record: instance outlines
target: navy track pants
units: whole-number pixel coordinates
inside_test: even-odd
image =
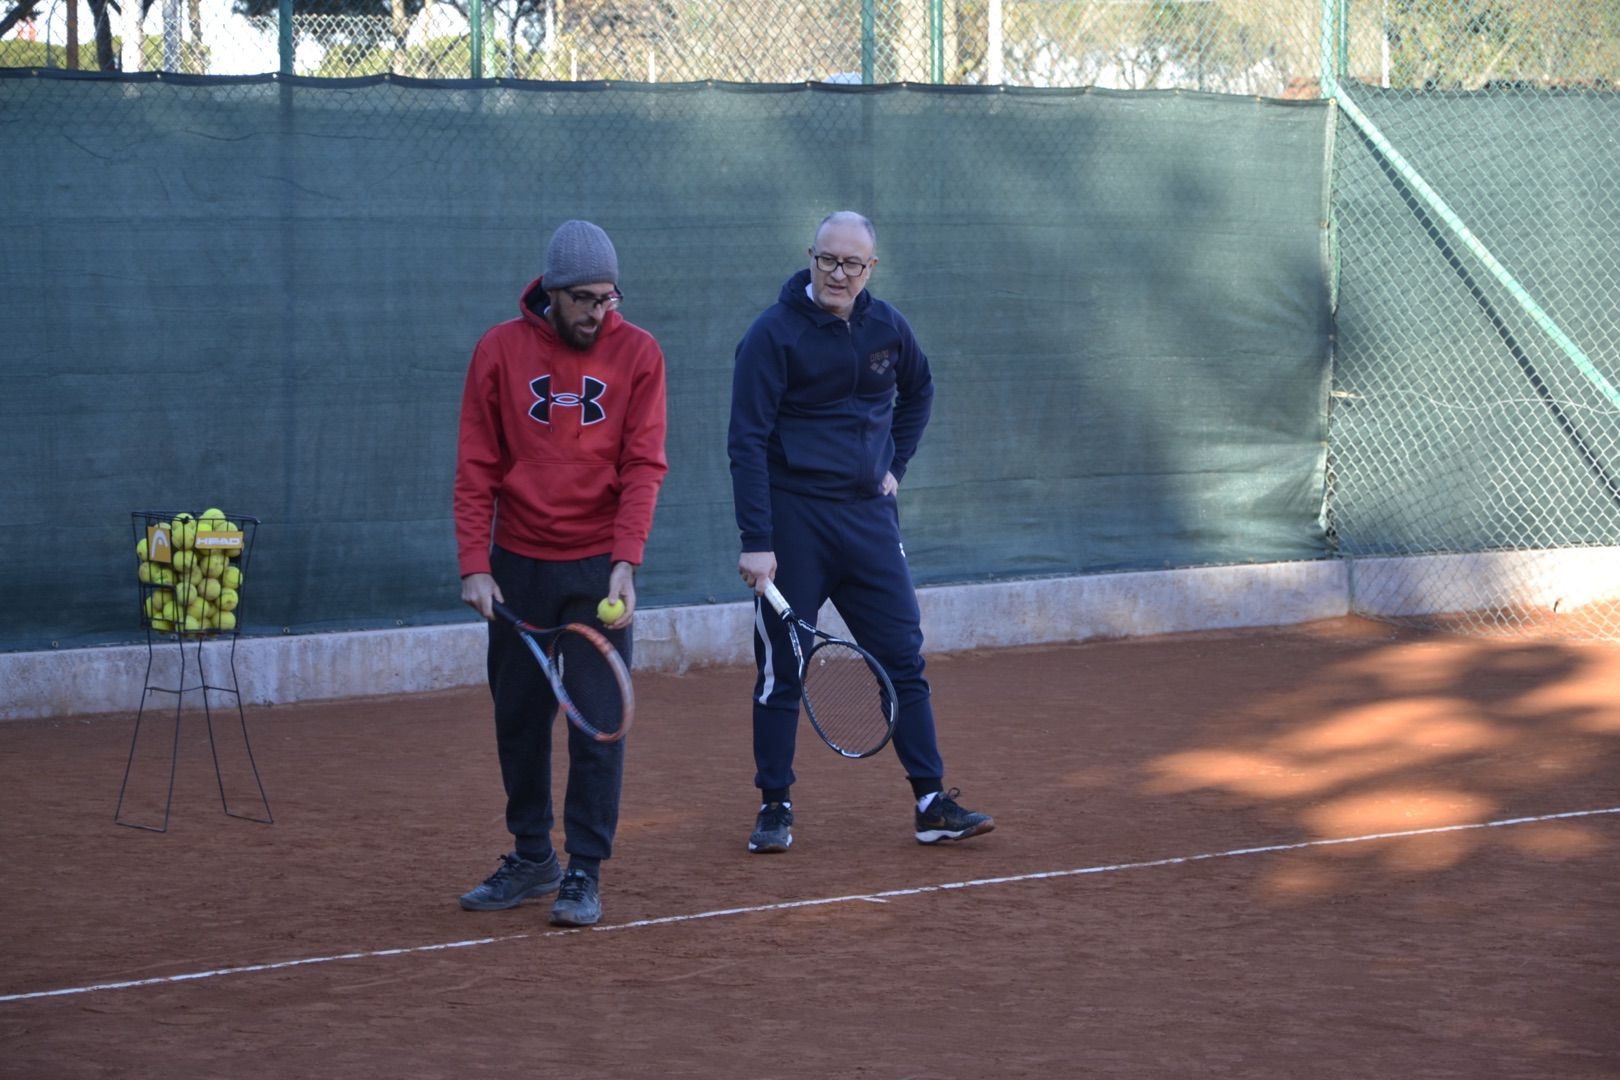
[[[893,746],[909,780],[939,780],[944,775],[921,651],[923,639],[914,587],[900,538],[897,501],[892,495],[854,501],[831,501],[772,489],[773,543],[778,566],[776,585],[797,614],[811,623],[829,598],[858,643],[876,658],[893,682],[899,706]],[[792,768],[800,708],[799,675],[784,623],[768,605],[756,601],[754,645],[758,673],[753,696],[753,740],[756,768],[755,785],[764,790],[788,788],[796,778]]]

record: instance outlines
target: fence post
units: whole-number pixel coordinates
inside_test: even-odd
[[[1349,69],[1351,0],[1340,0],[1339,17],[1339,46],[1335,76],[1335,85],[1345,76]]]
[[[468,0],[470,31],[470,74],[473,79],[482,79],[483,43],[482,23],[483,5],[481,0]]]
[[[1331,98],[1335,95],[1337,87],[1336,76],[1338,52],[1335,33],[1336,11],[1338,0],[1321,0],[1319,96],[1323,98]]]
[[[930,81],[935,84],[943,83],[944,79],[944,0],[929,0],[928,15],[928,22],[930,53],[929,62]]]
[[[292,75],[294,51],[293,46],[293,0],[279,0],[278,13],[279,72],[283,75]]]
[[[875,40],[875,13],[874,8],[875,0],[862,0],[861,9],[861,64],[862,84],[871,85],[874,80]]]
[[[1003,26],[1003,7],[1002,0],[989,0],[987,35],[988,42],[987,55],[988,68],[987,73],[987,83],[991,85],[1000,85],[1004,83],[1005,77],[1003,53],[1004,49]]]

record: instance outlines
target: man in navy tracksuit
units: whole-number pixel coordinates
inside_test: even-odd
[[[922,636],[916,595],[900,538],[896,492],[929,418],[933,391],[928,362],[902,314],[864,289],[876,262],[874,228],[864,216],[844,210],[821,221],[810,249],[810,266],[787,280],[777,301],[754,322],[736,349],[728,446],[741,548],[738,573],[758,593],[773,579],[793,610],[812,619],[829,597],[859,643],[876,657],[894,682],[899,708],[893,743],[917,800],[914,822],[918,842],[957,840],[992,830],[991,817],[963,809],[945,789],[921,650]],[[755,596],[754,646],[758,673],[753,694],[753,741],[761,805],[748,847],[755,853],[783,852],[791,845],[793,762],[799,711],[799,676],[786,625]]]

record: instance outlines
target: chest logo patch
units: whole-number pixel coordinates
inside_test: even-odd
[[[870,370],[875,373],[881,375],[887,372],[893,365],[893,350],[885,349],[871,354],[868,359],[868,365]]]
[[[600,422],[606,418],[605,410],[598,403],[598,399],[605,393],[606,384],[600,380],[587,376],[583,376],[581,391],[577,394],[565,391],[553,394],[551,390],[551,377],[548,373],[533,380],[528,384],[536,399],[528,414],[538,422],[547,425],[551,424],[551,408],[556,407],[581,409],[580,424],[587,426]]]

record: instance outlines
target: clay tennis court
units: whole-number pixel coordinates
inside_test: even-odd
[[[201,723],[186,715],[170,831],[159,835],[113,824],[134,714],[0,724],[0,835],[2,842],[0,1073],[20,1077],[1246,1077],[1620,1078],[1620,647],[1449,637],[1346,619],[1302,627],[936,656],[929,661],[944,751],[965,803],[995,813],[996,832],[957,846],[921,847],[911,839],[906,787],[892,756],[845,762],[801,732],[794,849],[781,857],[748,856],[743,847],[753,814],[744,668],[641,676],[616,858],[604,867],[604,922],[593,931],[553,932],[546,901],[491,915],[461,912],[455,897],[491,871],[507,840],[484,690],[248,710],[248,723],[276,823],[260,825],[222,815]],[[166,765],[131,779],[160,818]],[[228,789],[254,792],[222,737]]]

